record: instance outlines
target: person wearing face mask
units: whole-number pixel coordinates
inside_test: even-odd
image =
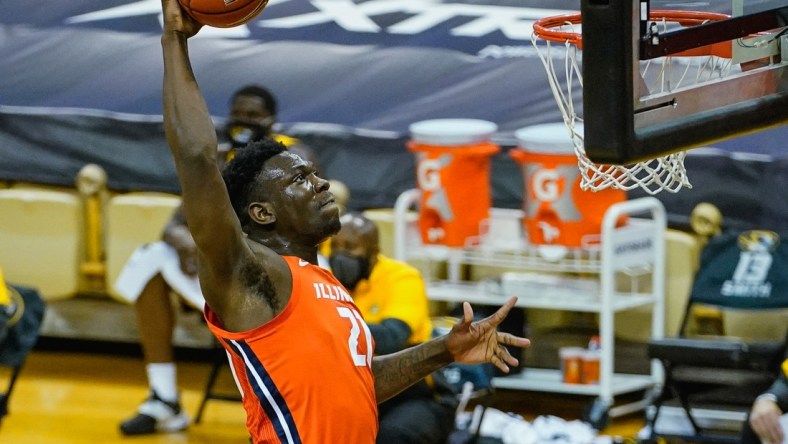
[[[254,141],[269,137],[285,145],[287,149],[312,163],[318,171],[323,171],[320,167],[318,158],[313,150],[299,139],[273,131],[273,127],[276,122],[277,102],[271,92],[261,86],[252,84],[238,89],[232,96],[229,115],[221,132],[226,141],[218,146],[218,151],[226,163],[233,158],[237,150]],[[343,183],[335,179],[329,179],[338,203],[342,208],[346,207],[349,197],[349,191]]]
[[[189,423],[189,418],[181,408],[178,391],[172,339],[176,313],[169,295],[177,294],[187,306],[201,311],[205,303],[197,277],[196,246],[187,225],[182,209],[178,207],[163,231],[161,240],[138,247],[126,263],[114,285],[115,293],[128,303],[134,304],[149,387],[149,396],[138,408],[136,414],[119,424],[122,435],[141,435],[159,432],[175,432],[185,429]],[[276,119],[277,107],[276,99],[268,90],[258,85],[249,85],[238,89],[231,97],[228,120],[220,131],[227,141],[217,147],[220,166],[230,161],[238,150],[250,143],[268,137],[281,142],[288,148],[313,164],[317,164],[317,158],[310,148],[294,138],[271,132]],[[327,267],[325,259],[322,264]]]
[[[234,157],[236,150],[242,148],[251,142],[259,140],[265,137],[270,137],[284,144],[289,149],[296,149],[308,151],[311,156],[310,160],[314,160],[314,153],[297,139],[273,132],[273,127],[276,122],[277,102],[272,93],[265,88],[259,85],[250,84],[235,91],[231,98],[228,118],[221,132],[226,142],[219,145],[218,150],[227,162]]]
[[[380,253],[378,231],[376,225],[360,213],[351,212],[340,217],[341,229],[330,241],[329,265],[334,275],[350,293],[357,307],[366,321],[375,342],[375,355],[389,354],[431,339],[432,330],[425,284],[418,270],[407,264],[387,257]],[[456,399],[451,391],[443,388],[437,379],[428,378],[379,405],[379,431],[376,443],[441,443],[446,441],[453,428]]]

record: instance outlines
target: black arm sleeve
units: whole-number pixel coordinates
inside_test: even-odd
[[[785,374],[785,373],[781,371],[778,377],[766,392],[766,393],[770,393],[775,395],[778,401],[778,405],[782,412],[788,411],[788,379]]]
[[[388,318],[377,324],[369,324],[368,326],[375,341],[375,353],[379,355],[393,353],[405,348],[407,339],[411,336],[412,332],[409,326],[404,322],[398,319]]]

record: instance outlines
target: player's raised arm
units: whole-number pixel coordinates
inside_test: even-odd
[[[251,253],[245,243],[242,231],[229,199],[217,162],[217,139],[212,120],[193,73],[188,54],[187,40],[198,32],[201,26],[182,11],[177,0],[163,0],[164,26],[162,37],[164,66],[163,101],[165,132],[168,144],[172,152],[182,191],[184,213],[199,252],[200,277],[206,301],[216,312],[221,314],[227,293],[226,289],[232,276],[231,271],[241,258],[239,256]]]

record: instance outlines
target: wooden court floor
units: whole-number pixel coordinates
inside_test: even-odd
[[[133,412],[148,391],[141,357],[101,353],[43,350],[36,349],[30,354],[12,395],[8,415],[0,426],[0,443],[27,444],[179,444],[183,443],[204,444],[246,444],[248,439],[245,431],[243,410],[238,402],[209,401],[201,422],[180,433],[130,438],[120,436],[117,424]],[[581,410],[581,404],[575,401],[558,398],[554,395],[504,391],[498,392],[492,407],[523,414],[528,420],[540,414],[553,414],[572,420]],[[210,363],[190,360],[179,362],[178,374],[184,408],[191,417],[195,415],[210,368]],[[602,433],[631,439],[643,425],[642,415],[634,414],[629,417],[615,419]]]

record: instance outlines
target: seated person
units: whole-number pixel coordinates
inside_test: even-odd
[[[341,217],[342,228],[331,240],[329,262],[334,275],[350,292],[356,305],[364,318],[375,341],[375,354],[389,354],[431,339],[432,329],[425,286],[419,271],[409,265],[386,257],[379,252],[378,230],[374,223],[361,214],[350,212]],[[379,405],[379,432],[377,438],[377,443],[445,443],[453,428],[456,403],[454,394],[449,389],[441,390],[430,377],[407,389],[398,395]]]
[[[741,438],[742,444],[757,444],[762,443],[780,444],[784,442],[785,433],[779,419],[788,409],[788,359],[782,362],[780,374],[767,391],[757,397],[743,427]]]
[[[130,303],[134,303],[150,392],[149,398],[143,402],[134,416],[121,423],[120,430],[124,435],[134,435],[181,431],[189,425],[189,419],[180,406],[172,344],[175,316],[169,294],[174,291],[189,306],[202,312],[204,301],[197,278],[196,247],[179,207],[165,227],[161,241],[139,246],[128,260],[115,283],[116,292]],[[228,121],[224,131],[229,142],[219,147],[219,152],[224,154],[223,163],[231,160],[236,150],[255,140],[269,136],[298,151],[301,156],[311,155],[310,161],[317,161],[312,151],[294,138],[271,133],[276,115],[276,102],[271,93],[259,86],[252,85],[239,89],[233,96]]]

